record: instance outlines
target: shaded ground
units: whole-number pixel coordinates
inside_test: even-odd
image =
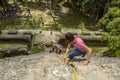
[[[55,54],[53,53],[48,53],[46,50],[45,52],[37,53],[39,54],[34,54],[26,56],[12,57],[10,58],[0,59],[0,79],[3,80],[74,80],[73,72],[71,67],[69,66]],[[77,70],[77,74],[78,80],[119,80],[120,78],[120,59],[116,58],[100,57],[92,57],[91,60],[90,64],[87,66],[82,66],[82,62],[80,57],[76,57],[73,61],[73,64],[76,66]]]

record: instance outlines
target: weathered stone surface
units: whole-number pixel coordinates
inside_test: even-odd
[[[21,56],[12,58],[7,58],[3,60],[1,58],[0,63],[0,78],[3,80],[61,80],[59,79],[67,80],[65,79],[69,80],[73,80],[68,78],[72,78],[72,75],[71,77],[68,69],[66,64],[65,66],[63,62],[63,61],[57,58],[56,55],[50,54],[46,54],[46,56],[43,54],[45,54],[44,52],[41,56],[41,54],[25,56]],[[59,63],[56,63],[56,59],[57,61]],[[54,58],[52,57],[55,56]]]
[[[36,35],[34,43],[34,45],[42,45],[40,44],[48,45],[52,45],[50,44],[55,43],[58,38],[60,38],[57,36],[62,34],[59,32],[54,32],[56,31],[52,32],[52,33],[51,35],[51,31],[42,31],[42,33]]]
[[[1,34],[0,36],[0,40],[19,40],[29,42],[31,41],[31,35],[23,35],[21,34],[13,35]]]
[[[0,49],[0,58],[3,58],[11,56],[10,55],[8,50],[4,49]]]
[[[1,30],[1,34],[6,34],[10,31],[7,30]]]
[[[0,30],[0,33],[3,34],[18,34],[16,33],[21,34],[31,34],[29,35],[34,34],[41,33],[41,31],[39,30]]]
[[[82,38],[84,40],[94,40],[101,41],[101,38],[103,37],[99,36],[80,36],[80,38]]]
[[[89,32],[83,32],[80,34],[85,35],[91,35],[91,33]]]
[[[0,49],[0,58],[4,58],[12,56],[25,55],[29,54],[29,53],[26,47],[18,46],[11,46],[13,47],[9,47],[11,48],[7,50],[8,49]]]
[[[95,32],[95,35],[103,35],[105,33],[103,32]]]
[[[13,55],[14,55],[27,54],[28,52],[27,48],[19,46],[12,46],[9,51],[10,54]]]
[[[36,34],[42,32],[39,30],[18,30],[18,33],[25,34]]]
[[[43,44],[49,46],[47,45],[52,45],[53,43],[57,43],[58,42],[63,45],[66,45],[64,35],[64,33],[57,32],[53,31],[51,36],[51,31],[42,31],[42,33],[37,34],[34,41],[34,45],[42,45]],[[74,30],[72,33],[76,35],[77,35],[86,42],[88,41],[92,43],[93,45],[97,46],[96,43],[101,43],[100,47],[101,46],[106,46],[107,44],[107,42],[100,39],[103,37],[97,35],[97,37],[94,33],[94,35],[78,35],[78,33],[74,33]]]
[[[7,34],[17,34],[19,32],[16,30],[11,30],[10,32],[9,30]]]
[[[34,54],[26,56],[20,56],[2,59],[0,59],[0,79],[3,80],[74,80],[74,77],[72,68],[66,64],[63,60],[56,56],[56,54],[52,53],[44,52],[42,52],[38,54]],[[100,57],[91,57],[91,58],[90,62],[88,66],[83,66],[82,63],[82,59],[79,57],[75,57],[77,58],[73,59],[73,63],[76,67],[77,71],[77,74],[78,80],[119,80],[120,78],[120,59],[116,58]]]
[[[4,49],[0,49],[0,53],[8,53],[8,51]]]

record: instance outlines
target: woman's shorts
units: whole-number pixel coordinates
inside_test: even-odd
[[[72,52],[69,54],[69,58],[71,59],[76,56],[80,56],[84,57],[86,54],[85,50],[84,52],[83,52],[79,50],[77,49],[79,48],[74,47]]]

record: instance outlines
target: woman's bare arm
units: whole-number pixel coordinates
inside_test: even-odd
[[[66,56],[68,54],[71,46],[71,44],[68,44],[66,51]]]
[[[84,65],[87,65],[89,63],[89,59],[90,59],[92,53],[92,49],[85,45],[86,53],[86,61],[84,61]]]

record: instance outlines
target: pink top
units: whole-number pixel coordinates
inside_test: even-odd
[[[75,39],[69,44],[71,44],[76,47],[81,51],[85,51],[85,44],[83,40],[76,36],[74,36]]]

